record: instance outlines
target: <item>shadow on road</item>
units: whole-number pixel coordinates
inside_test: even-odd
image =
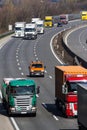
[[[50,113],[53,115],[57,116],[64,117],[61,111],[57,108],[55,104],[44,104],[46,105],[42,104],[45,109]]]

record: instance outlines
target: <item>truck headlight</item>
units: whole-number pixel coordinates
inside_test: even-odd
[[[10,109],[11,111],[15,111],[15,108],[14,107],[10,107]]]
[[[35,111],[37,108],[36,107],[32,107],[32,111]]]
[[[34,70],[31,70],[31,72],[34,72]]]
[[[44,70],[41,70],[41,72],[44,72]]]

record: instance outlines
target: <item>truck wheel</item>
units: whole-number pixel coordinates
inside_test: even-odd
[[[34,118],[35,117],[36,117],[36,112],[32,114]]]

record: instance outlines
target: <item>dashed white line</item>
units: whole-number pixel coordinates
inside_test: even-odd
[[[46,108],[47,108],[47,105],[44,103],[41,104]]]
[[[22,75],[24,75],[23,71],[21,74]]]
[[[22,70],[20,66],[19,69],[20,70]]]
[[[20,66],[20,63],[16,64],[19,66]]]
[[[17,59],[17,62],[19,62],[19,59]]]
[[[38,60],[38,57],[35,59]]]
[[[55,120],[59,120],[54,114],[53,116]]]
[[[52,76],[49,75],[49,78],[52,79]]]
[[[47,73],[46,69],[45,72],[46,73]]]
[[[16,58],[18,58],[18,55],[16,55]]]

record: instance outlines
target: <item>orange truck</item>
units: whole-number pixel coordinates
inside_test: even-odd
[[[55,102],[56,106],[60,109],[65,116],[66,117],[72,117],[77,116],[77,100],[78,102],[77,95],[77,88],[78,84],[77,86],[78,83],[83,84],[87,84],[87,69],[86,69],[81,66],[56,66],[55,69]]]
[[[44,78],[45,68],[45,67],[42,61],[32,61],[29,67],[27,68],[29,68],[29,72],[30,76],[43,76]]]

